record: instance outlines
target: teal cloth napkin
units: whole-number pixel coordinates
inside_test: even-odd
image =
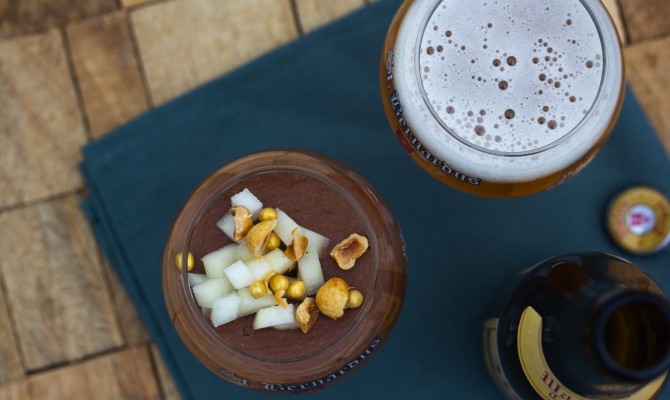
[[[409,281],[403,310],[392,336],[371,362],[332,386],[311,396],[332,399],[409,398],[486,399],[501,398],[488,376],[481,356],[481,327],[484,319],[493,315],[498,297],[514,271],[551,256],[574,251],[604,251],[626,256],[611,243],[604,229],[604,212],[610,197],[626,186],[643,182],[668,190],[670,162],[632,94],[628,93],[621,118],[610,141],[592,164],[570,182],[544,193],[523,199],[495,200],[468,196],[437,183],[411,161],[393,135],[383,113],[378,86],[378,64],[385,33],[400,0],[380,1],[146,114],[85,147],[82,169],[90,194],[83,205],[99,241],[138,310],[185,399],[253,399],[266,397],[226,383],[200,365],[182,344],[170,322],[164,305],[161,282],[161,261],[163,248],[171,223],[188,196],[201,180],[225,163],[250,152],[281,147],[309,149],[330,155],[353,167],[376,186],[396,213],[406,238],[409,261]],[[667,291],[670,286],[670,254],[664,252],[649,257],[627,257],[645,268]]]

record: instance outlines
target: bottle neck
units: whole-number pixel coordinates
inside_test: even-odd
[[[640,383],[649,382],[670,368],[670,308],[667,302],[649,293],[627,290],[613,295],[607,296],[596,304],[590,324],[587,328],[594,357],[602,369],[610,376],[631,383]]]
[[[651,293],[629,289],[610,282],[592,282],[570,295],[572,300],[565,303],[557,313],[547,318],[543,327],[543,348],[548,366],[563,385],[580,394],[597,395],[627,396],[637,391],[670,368],[670,305],[663,299]]]

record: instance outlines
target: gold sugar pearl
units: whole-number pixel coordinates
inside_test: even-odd
[[[306,287],[305,283],[301,280],[292,280],[289,284],[286,290],[286,297],[293,299],[297,299],[305,295],[306,291]]]
[[[277,214],[276,209],[270,207],[266,207],[261,210],[259,214],[259,220],[262,221],[272,220],[277,218]]]
[[[273,231],[268,239],[266,246],[266,251],[271,251],[280,247],[281,243],[281,240],[278,235],[274,232]]]
[[[256,298],[254,299],[259,299],[263,297],[268,294],[267,289],[267,288],[264,282],[260,281],[256,281],[249,286],[249,291],[252,297]]]
[[[362,293],[355,289],[351,289],[353,290],[350,290],[348,299],[345,307],[348,308],[356,308],[360,307],[363,302],[364,298]]]
[[[282,290],[287,290],[289,286],[289,282],[287,277],[282,275],[275,275],[270,278],[269,284],[270,288],[273,292],[276,292]]]
[[[187,270],[190,272],[194,268],[195,262],[193,254],[189,251],[187,254]],[[178,270],[181,271],[183,266],[183,254],[182,252],[178,252],[175,257],[175,263]]]

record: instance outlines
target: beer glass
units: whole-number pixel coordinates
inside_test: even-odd
[[[599,0],[473,0],[407,0],[402,4],[389,29],[382,54],[380,80],[384,108],[393,131],[410,156],[428,173],[445,184],[471,194],[493,197],[514,197],[528,195],[554,187],[573,176],[589,163],[606,141],[620,112],[625,87],[622,54],[617,32],[607,11]]]

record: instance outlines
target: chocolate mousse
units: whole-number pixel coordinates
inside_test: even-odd
[[[344,279],[350,286],[359,289],[365,296],[370,286],[370,277],[373,273],[371,252],[367,252],[357,260],[354,268],[344,271],[328,254],[331,248],[351,234],[369,235],[360,217],[352,206],[337,190],[325,183],[312,177],[292,172],[275,172],[254,176],[238,183],[219,195],[206,209],[194,229],[189,249],[194,255],[196,262],[193,273],[205,273],[201,258],[207,254],[234,242],[215,225],[231,208],[231,197],[246,188],[268,207],[278,208],[285,212],[301,226],[325,236],[331,240],[328,249],[320,259],[325,281],[335,276]],[[334,342],[340,340],[358,316],[360,309],[346,309],[343,317],[336,320],[321,315],[306,335],[298,329],[281,330],[270,328],[255,330],[251,327],[254,315],[246,316],[215,328],[217,333],[231,346],[253,357],[273,359],[289,359],[305,357],[322,350]],[[297,306],[300,301],[291,301]]]

